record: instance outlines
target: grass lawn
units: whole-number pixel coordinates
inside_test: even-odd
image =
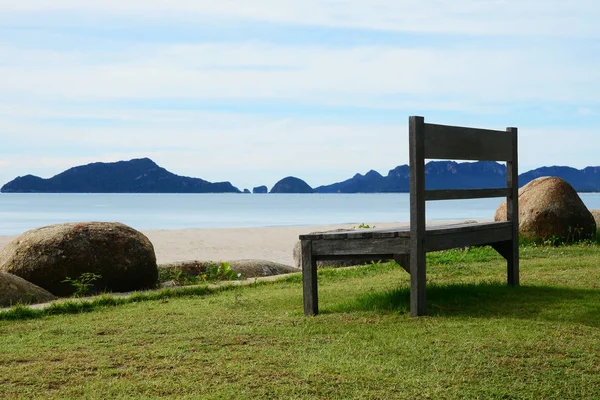
[[[53,311],[54,315],[35,314],[15,320],[0,320],[0,398],[276,398],[385,399],[408,398],[552,398],[563,399],[600,398],[600,245],[577,245],[561,247],[525,247],[521,249],[521,288],[505,287],[505,262],[488,247],[428,254],[428,317],[409,318],[409,275],[394,263],[372,265],[353,269],[323,270],[319,274],[320,316],[307,318],[302,315],[302,293],[300,275],[280,281],[218,291],[199,291],[200,295],[165,296],[117,305],[96,305],[85,312],[67,313],[68,309]]]

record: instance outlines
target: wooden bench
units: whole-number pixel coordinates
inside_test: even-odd
[[[519,285],[518,208],[518,171],[517,128],[508,128],[504,131],[500,131],[431,124],[425,122],[423,117],[411,116],[409,121],[410,183],[410,226],[393,229],[358,230],[342,232],[300,235],[302,260],[304,310],[305,316],[318,314],[317,260],[378,260],[395,259],[410,275],[410,316],[426,316],[426,252],[476,245],[492,245],[507,261],[507,279],[509,285]],[[425,159],[506,161],[506,187],[491,189],[425,190]],[[426,226],[425,202],[431,200],[453,200],[492,197],[507,197],[507,222],[489,222],[446,225]]]

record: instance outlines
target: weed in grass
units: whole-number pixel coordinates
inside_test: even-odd
[[[230,264],[226,262],[217,263],[211,262],[207,262],[201,265],[202,269],[202,272],[196,275],[187,275],[182,269],[176,268],[166,268],[159,265],[159,282],[176,281],[180,286],[196,285],[207,282],[228,281],[238,279],[241,277],[241,273],[237,273],[232,270]]]
[[[80,275],[80,277],[75,279],[68,277],[60,282],[65,283],[69,283],[75,290],[72,297],[83,297],[91,294],[95,291],[95,287],[94,282],[102,277],[101,275],[89,272],[85,272]]]
[[[357,226],[353,226],[353,229],[367,229],[376,228],[376,226],[375,225],[371,226],[367,224],[361,223]]]
[[[203,280],[214,281],[220,281],[225,280],[225,281],[237,279],[241,276],[241,273],[237,273],[232,270],[229,263],[224,262],[212,265],[207,268],[207,273]]]

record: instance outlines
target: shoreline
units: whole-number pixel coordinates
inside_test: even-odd
[[[213,261],[228,261],[248,259],[259,259],[271,261],[287,265],[294,266],[293,249],[300,235],[312,232],[339,229],[351,229],[359,224],[348,224],[264,227],[246,228],[195,228],[175,230],[141,230],[150,240],[154,247],[158,264],[192,260]],[[407,226],[410,222],[382,222],[371,225],[380,228],[386,228],[402,226]],[[19,235],[0,235],[0,249],[4,246]],[[448,224],[463,222],[465,220],[450,220],[446,221],[436,221],[432,223]]]
[[[293,266],[293,249],[300,234],[333,229],[351,229],[359,224],[337,224],[333,225],[314,225],[238,228],[193,228],[172,230],[168,229],[154,230],[141,230],[149,239],[154,247],[158,264],[192,260],[215,261],[227,261],[247,259],[262,259]],[[0,235],[0,249],[18,236],[19,235]],[[408,225],[407,221],[392,223],[373,223],[378,228]]]

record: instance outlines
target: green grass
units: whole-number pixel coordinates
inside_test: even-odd
[[[137,295],[127,300],[104,296],[86,306],[74,301],[50,311],[32,311],[23,307],[12,310],[12,320],[0,320],[0,398],[285,398],[380,399],[403,398],[561,398],[599,398],[600,392],[600,246],[591,243],[560,247],[528,246],[521,249],[521,287],[512,288],[505,286],[505,262],[488,247],[428,254],[428,317],[409,318],[409,275],[393,263],[354,268],[321,270],[319,276],[320,316],[306,318],[302,314],[302,288],[298,274],[277,282],[222,289],[197,288]]]

